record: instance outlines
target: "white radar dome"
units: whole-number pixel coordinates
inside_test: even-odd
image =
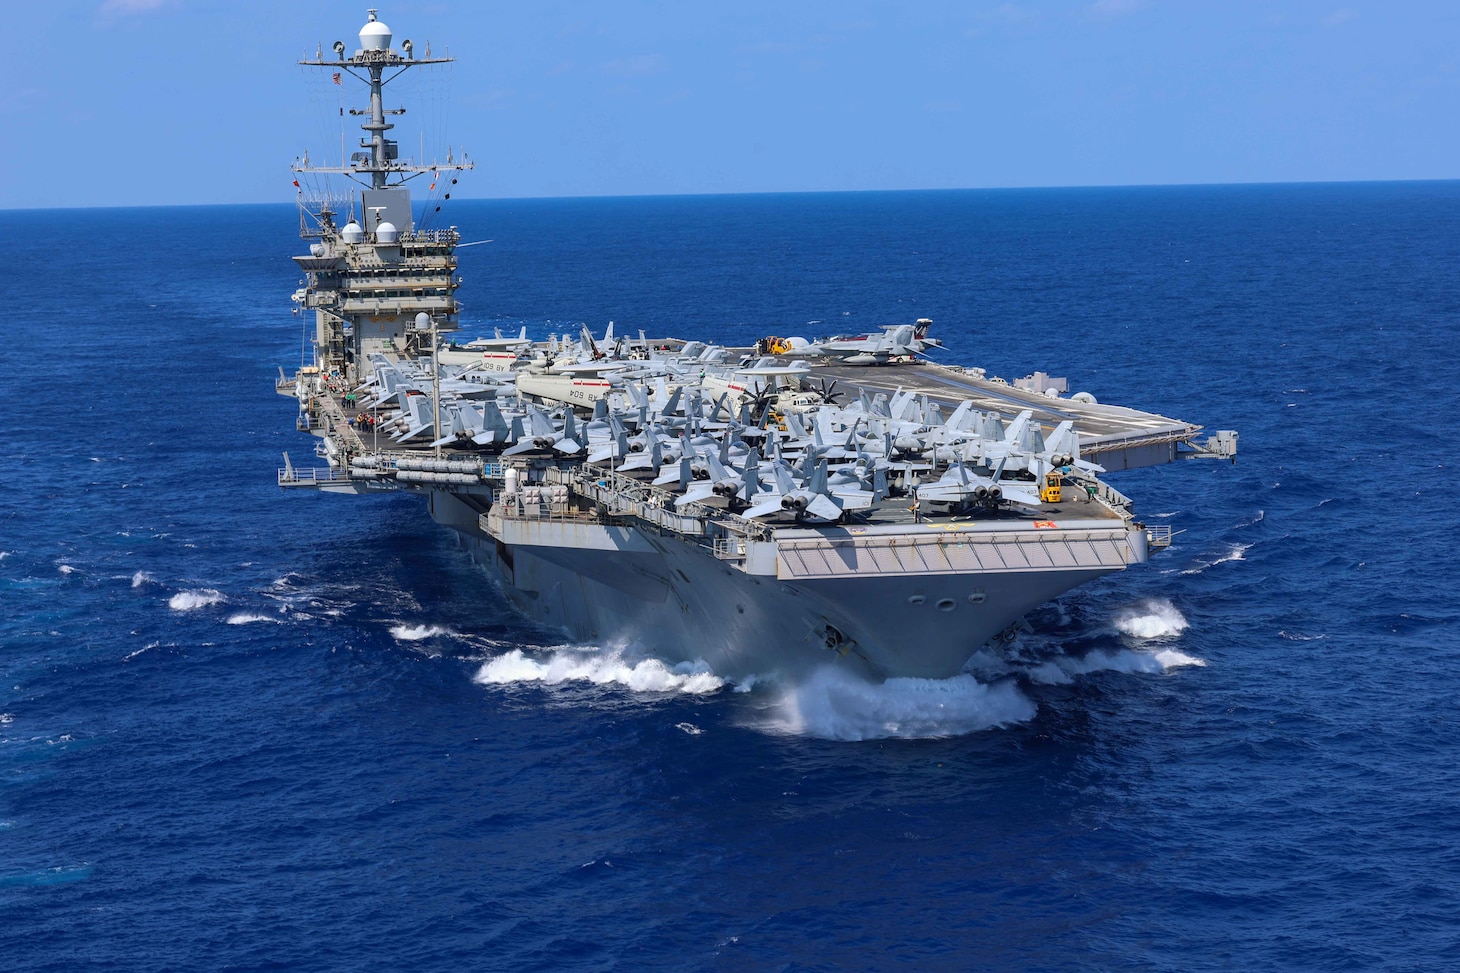
[[[362,48],[368,51],[389,49],[392,38],[392,32],[386,25],[376,19],[375,13],[371,11],[368,22],[360,29],[359,36]]]
[[[364,232],[360,225],[356,222],[352,220],[341,229],[340,235],[343,242],[348,243],[361,243],[364,239]]]
[[[376,234],[377,242],[384,244],[392,244],[398,242],[398,236],[399,232],[397,228],[394,224],[387,221],[384,221],[379,223],[376,229]]]

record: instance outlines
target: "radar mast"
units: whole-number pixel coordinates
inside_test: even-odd
[[[394,126],[385,116],[404,114],[405,108],[388,109],[384,107],[383,92],[385,85],[415,66],[451,64],[454,58],[430,56],[428,43],[426,57],[416,58],[412,40],[402,40],[399,51],[390,47],[393,37],[392,30],[377,18],[377,9],[370,8],[366,24],[359,31],[360,48],[349,58],[345,58],[346,44],[338,39],[332,44],[335,60],[325,60],[322,49],[317,50],[315,59],[297,62],[303,66],[335,69],[334,82],[342,84],[342,76],[347,74],[366,84],[369,92],[369,104],[367,109],[350,108],[350,114],[365,116],[360,128],[367,134],[358,145],[368,151],[353,153],[349,163],[337,167],[309,165],[307,157],[291,166],[293,172],[344,175],[377,190],[401,184],[419,174],[447,170],[470,170],[475,165],[466,159],[456,160],[449,156],[446,163],[404,162],[399,159],[397,143],[385,136]],[[397,177],[394,183],[389,182],[393,174]]]

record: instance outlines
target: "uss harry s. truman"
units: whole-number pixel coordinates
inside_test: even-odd
[[[372,9],[352,53],[341,40],[300,63],[364,86],[360,149],[334,167],[295,163],[306,254],[294,257],[306,278],[293,300],[313,322],[310,359],[277,387],[299,403],[299,427],[315,435],[324,466],[300,467],[286,455],[280,486],[331,493],[418,492],[522,612],[583,642],[627,643],[669,661],[705,660],[722,677],[799,672],[830,662],[871,678],[951,676],[980,648],[1005,645],[1027,611],[1086,581],[1139,564],[1170,542],[1170,530],[1140,524],[1129,500],[1098,475],[1190,457],[1234,458],[1236,432],[1203,437],[1201,426],[1062,393],[1064,384],[1040,373],[1010,385],[972,368],[938,366],[927,360],[929,321],[819,340],[768,338],[749,350],[676,339],[581,332],[534,342],[524,334],[443,345],[459,327],[456,227],[429,228],[436,184],[471,166],[464,154],[431,161],[401,157],[385,98],[388,83],[404,72],[449,62],[394,36]],[[430,177],[427,205],[414,203],[406,182]]]

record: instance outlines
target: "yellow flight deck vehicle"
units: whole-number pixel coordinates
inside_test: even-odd
[[[795,346],[791,340],[775,336],[768,336],[757,342],[756,353],[762,355],[777,355],[788,354],[795,350]]]
[[[1058,471],[1050,471],[1044,475],[1042,487],[1039,494],[1041,502],[1048,503],[1060,503],[1062,496],[1062,477]]]

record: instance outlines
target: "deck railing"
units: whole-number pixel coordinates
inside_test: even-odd
[[[315,487],[325,483],[349,482],[350,477],[347,470],[325,467],[297,468],[291,466],[277,469],[277,484],[282,487],[287,486]]]

